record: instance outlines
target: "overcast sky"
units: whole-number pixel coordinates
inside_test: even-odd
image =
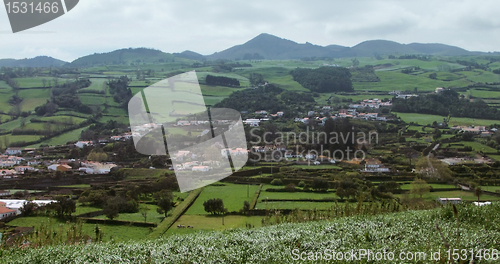
[[[352,0],[348,1],[320,0],[301,1],[297,0],[244,0],[80,0],[79,4],[64,16],[40,26],[16,34],[12,33],[5,8],[0,10],[0,58],[28,58],[40,55],[46,55],[69,61],[88,54],[107,52],[122,48],[135,47],[149,47],[172,53],[190,50],[206,55],[243,43],[264,32],[300,43],[308,42],[323,46],[333,44],[353,46],[365,40],[380,39],[392,40],[402,43],[441,43],[458,46],[473,51],[500,51],[500,4],[494,0],[463,0],[441,1],[432,0],[404,1]]]

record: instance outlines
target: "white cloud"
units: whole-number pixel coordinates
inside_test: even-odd
[[[500,6],[494,1],[433,1],[429,0],[405,2],[393,0],[381,1],[360,0],[348,1],[308,1],[292,0],[286,1],[188,0],[184,1],[140,0],[86,0],[80,2],[72,11],[60,18],[22,33],[11,34],[5,10],[0,10],[0,58],[23,58],[38,55],[47,55],[69,61],[88,54],[130,47],[150,47],[169,52],[180,52],[187,49],[204,54],[210,54],[244,42],[264,32],[302,43],[307,42],[320,45],[336,44],[350,46],[372,39],[387,39],[403,43],[420,42],[442,43],[459,46],[471,50],[495,51],[500,40]]]

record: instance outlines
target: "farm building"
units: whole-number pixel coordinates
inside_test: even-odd
[[[390,172],[389,168],[385,167],[381,162],[380,160],[376,159],[369,159],[365,160],[365,167],[364,172]]]
[[[72,167],[68,165],[54,164],[49,166],[48,165],[48,169],[54,171],[69,171],[73,168]]]
[[[208,172],[210,169],[210,167],[206,166],[194,166],[193,168],[192,166],[192,171]]]
[[[461,198],[438,198],[437,201],[442,204],[452,203],[453,204],[458,204],[462,202]]]
[[[22,150],[19,148],[7,148],[5,154],[8,155],[18,155],[22,154]]]
[[[0,220],[4,218],[16,215],[16,210],[13,210],[6,207],[0,206]]]

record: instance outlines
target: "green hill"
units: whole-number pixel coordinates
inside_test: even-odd
[[[0,59],[0,67],[59,67],[64,65],[68,63],[67,62],[50,57],[46,56],[36,56],[38,57],[27,59],[29,58],[19,60],[11,59]]]
[[[360,57],[372,57],[376,55],[397,54],[403,55],[404,54],[414,54],[419,53],[408,46],[393,41],[381,40],[369,40],[371,41],[366,41],[359,44],[351,48],[350,51],[353,55]]]
[[[312,43],[299,44],[293,41],[277,37],[269,34],[263,33],[243,44],[235,46],[220,52],[207,56],[208,59],[229,59],[233,60],[238,59],[299,59],[305,57],[319,57],[332,55],[332,52],[328,49],[321,46],[310,44]]]
[[[106,53],[97,53],[79,58],[67,65],[67,66],[72,67],[91,67],[101,65],[127,65],[133,63],[158,63],[172,61],[175,59],[175,56],[171,54],[165,53],[159,50],[144,48],[130,48],[126,49],[121,49]]]

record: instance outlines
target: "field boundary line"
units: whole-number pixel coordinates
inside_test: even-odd
[[[261,189],[262,191],[263,184],[260,184],[259,188],[256,192],[251,202],[249,210],[254,210],[257,203],[258,199],[260,195]]]
[[[156,238],[162,235],[167,232],[174,223],[183,215],[196,200],[199,196],[203,190],[203,188],[199,188],[191,192],[185,200],[173,210],[172,215],[164,219],[158,226],[149,236]]]

